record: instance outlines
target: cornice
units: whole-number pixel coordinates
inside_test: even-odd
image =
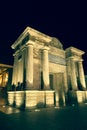
[[[33,41],[35,42],[35,40],[41,41],[45,43],[48,43],[53,39],[47,35],[44,34],[36,30],[31,28],[32,27],[27,27],[23,32],[18,38],[12,45],[12,47],[11,45],[12,49],[15,49],[17,45],[21,44],[22,40],[27,36],[25,35],[29,35],[29,38]]]
[[[68,53],[75,54],[80,56],[84,54],[85,52],[81,50],[71,46],[72,47],[70,47],[65,50],[67,54]]]

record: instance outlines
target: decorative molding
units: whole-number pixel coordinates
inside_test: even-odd
[[[33,54],[34,58],[40,58],[40,53],[39,49],[34,48],[33,50]]]
[[[66,60],[64,58],[50,54],[48,55],[49,59],[49,62],[56,63],[57,64],[66,65]]]
[[[50,45],[60,49],[63,49],[63,45],[62,44],[57,38],[53,37],[50,43]]]

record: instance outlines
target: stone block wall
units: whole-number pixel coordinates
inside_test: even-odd
[[[36,107],[37,103],[36,100],[37,102],[37,91],[25,91],[26,98],[25,101],[25,108],[32,108]]]
[[[54,106],[54,91],[38,91],[32,90],[34,91],[25,91],[26,99],[25,103],[25,107],[26,109],[29,108],[29,109],[34,108],[39,108],[47,106],[46,107]]]
[[[13,105],[15,101],[15,92],[8,92],[8,103],[9,105]]]
[[[70,105],[71,104],[78,104],[87,102],[87,91],[69,91],[68,96]]]
[[[31,109],[45,107],[49,107],[54,106],[54,91],[40,91],[34,90],[30,91],[26,90],[28,91],[20,91],[12,92],[8,92],[8,104],[10,105],[14,105],[15,102],[15,107],[20,108],[24,107],[26,109]]]
[[[40,93],[38,90],[37,95],[37,105],[38,109],[40,107],[45,107],[45,101],[46,103],[45,98],[45,92],[44,91],[40,91]]]
[[[54,93],[51,91],[47,91],[45,92],[46,100],[46,107],[53,106],[54,104]]]
[[[15,105],[17,108],[21,108],[24,107],[24,103],[25,99],[24,100],[25,95],[24,91],[16,91],[15,94]]]

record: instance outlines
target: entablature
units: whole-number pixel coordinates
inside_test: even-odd
[[[46,46],[52,46],[56,48],[63,49],[62,43],[56,38],[55,37],[51,37],[40,32],[29,27],[27,27],[24,31],[18,38],[11,47],[13,48],[11,49],[14,49],[16,51],[20,49],[22,47],[20,46],[25,46],[27,42],[30,42],[31,41],[35,43],[36,45],[36,43]]]

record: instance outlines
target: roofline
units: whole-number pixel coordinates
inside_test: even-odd
[[[85,52],[79,49],[72,46],[68,48],[64,51],[68,52],[66,51],[76,52],[78,54],[83,55]]]
[[[11,48],[14,49],[15,49],[16,46],[23,40],[24,36],[28,33],[32,36],[32,33],[36,33],[36,34],[46,38],[50,40],[49,41],[53,38],[41,32],[34,29],[30,27],[27,27],[17,39],[12,45]]]
[[[0,64],[0,67],[4,67],[13,68],[13,66],[12,65],[4,64]]]

